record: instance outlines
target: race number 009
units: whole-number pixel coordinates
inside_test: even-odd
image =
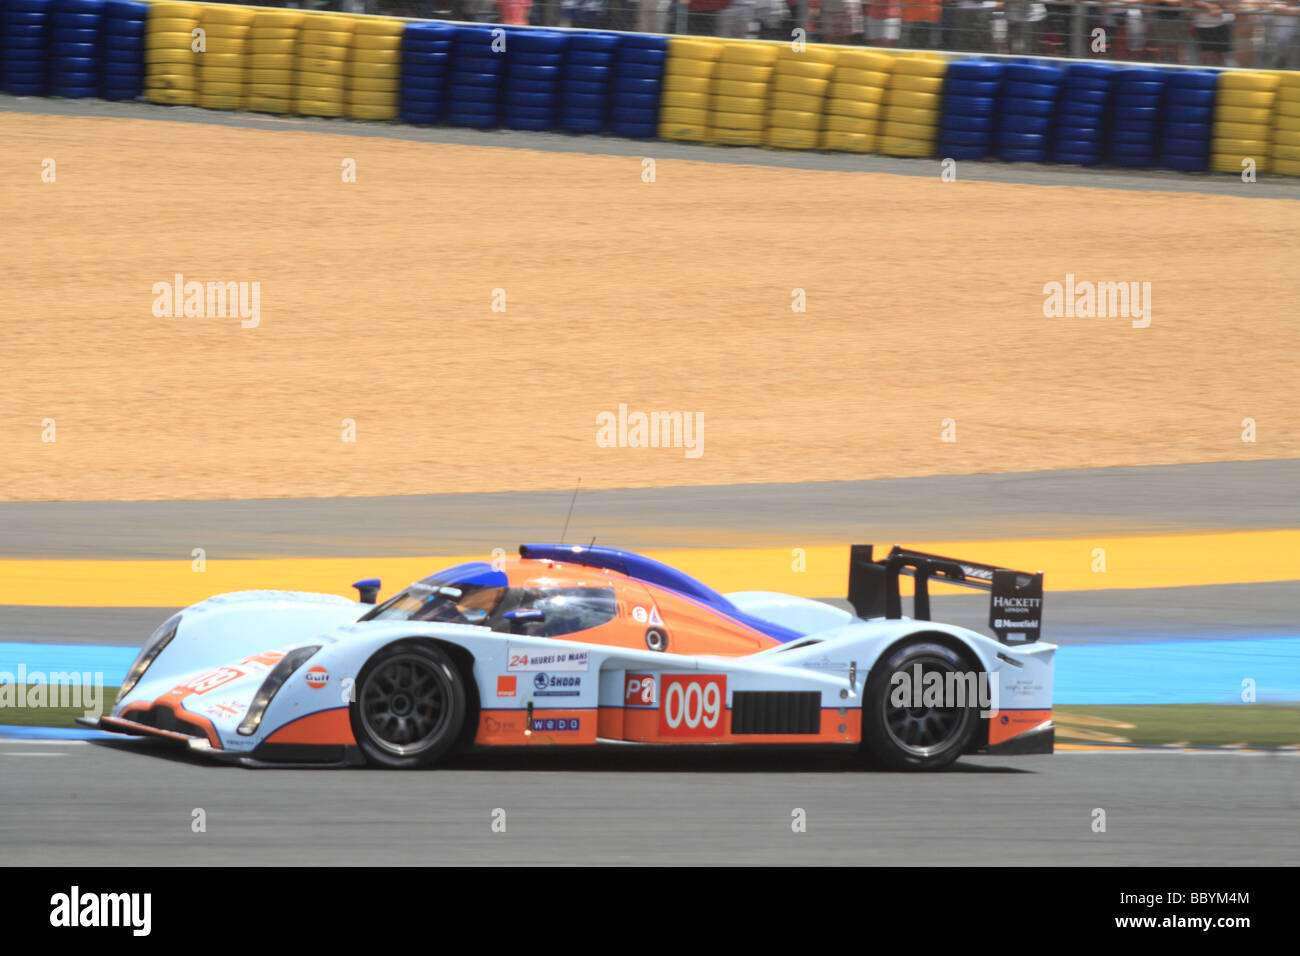
[[[663,675],[660,689],[660,733],[664,736],[716,736],[725,732],[724,716],[726,704],[726,675]]]

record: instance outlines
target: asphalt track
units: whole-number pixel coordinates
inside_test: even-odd
[[[895,158],[881,155],[713,146],[668,141],[501,130],[479,130],[297,117],[283,117],[136,102],[111,102],[92,99],[68,100],[0,95],[0,111],[49,115],[111,117],[221,125],[281,131],[292,130],[362,137],[373,137],[450,144],[736,164],[753,164],[817,170],[885,173],[936,178],[942,173],[940,159]],[[958,180],[1230,195],[1246,198],[1300,198],[1300,179],[1260,172],[1256,183],[1245,184],[1236,174],[1187,174],[1166,170],[1087,169],[1079,167],[963,161],[958,164]]]
[[[830,482],[594,490],[562,491],[320,499],[270,499],[227,501],[61,502],[0,502],[0,558],[176,558],[201,542],[209,554],[232,558],[390,556],[487,552],[503,543],[559,540],[572,504],[565,541],[586,543],[594,535],[600,543],[635,549],[806,544],[849,540],[884,542],[1206,530],[1300,528],[1300,460],[1282,460]]]
[[[825,864],[1092,865],[1294,865],[1300,855],[1300,755],[1079,753],[1013,759],[971,758],[948,773],[921,775],[864,772],[849,753],[689,754],[635,751],[555,754],[493,754],[461,758],[443,770],[419,773],[308,770],[260,771],[183,762],[127,744],[0,743],[0,861],[10,866],[126,864],[201,865],[248,864],[326,865]],[[193,833],[190,825],[197,807],[206,814],[206,833]],[[1095,833],[1090,826],[1097,808],[1106,812],[1106,833]],[[806,811],[806,833],[792,832],[794,809]],[[492,832],[493,811],[505,810],[505,833]]]

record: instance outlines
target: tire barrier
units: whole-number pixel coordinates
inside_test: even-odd
[[[719,58],[710,91],[709,140],[719,144],[737,146],[762,146],[766,125],[767,104],[770,82],[778,55],[776,46],[733,40],[725,45]]]
[[[997,110],[1006,63],[973,60],[950,63],[945,78],[938,141],[938,156],[942,158],[963,159],[985,159],[993,152],[996,132]]]
[[[45,95],[47,91],[48,60],[46,55],[52,10],[51,0],[4,0],[3,87],[6,92],[16,95]]]
[[[911,157],[928,157],[934,155],[941,113],[943,84],[948,64],[946,60],[934,57],[904,56],[896,60],[885,99],[880,151],[888,155]]]
[[[257,9],[251,24],[248,43],[247,103],[249,110],[275,114],[289,114],[293,112],[296,84],[296,50],[300,28],[306,14],[297,10]]]
[[[50,95],[68,98],[97,97],[100,32],[104,9],[104,0],[53,0],[50,9],[48,27],[48,86]]]
[[[609,92],[613,87],[612,75],[621,38],[616,34],[595,32],[579,32],[571,35],[561,81],[559,127],[567,132],[592,134],[603,132],[608,124]]]
[[[1116,68],[1109,64],[1091,63],[1072,63],[1065,67],[1058,103],[1052,146],[1052,161],[1059,164],[1086,166],[1094,166],[1104,162],[1106,153],[1108,120],[1112,106]]]
[[[797,51],[785,42],[450,23],[173,0],[0,0],[0,89],[11,94],[128,100],[142,96],[154,103],[270,113],[488,128],[495,126],[749,146],[976,159],[1240,173],[1245,169],[1300,176],[1300,72],[1134,66],[1075,60],[965,58],[952,54],[812,44]]]
[[[236,110],[244,108],[247,94],[248,39],[256,13],[252,8],[230,5],[203,4],[199,23],[204,33],[203,49],[196,53],[197,81],[196,105],[211,109]]]
[[[165,105],[194,105],[197,91],[196,56],[194,49],[200,36],[201,4],[180,2],[154,2],[151,6],[145,29],[145,99]]]
[[[507,34],[506,67],[503,88],[502,124],[509,129],[525,131],[545,131],[553,129],[556,123],[568,35],[558,31],[513,28]]]
[[[835,69],[837,51],[831,47],[807,47],[797,52],[787,43],[782,42],[778,48],[778,57],[772,80],[765,145],[776,148],[801,149],[816,149],[820,143],[826,98]]]
[[[348,84],[353,36],[356,26],[355,18],[334,14],[317,14],[304,19],[298,33],[295,54],[294,112],[300,115],[324,117],[341,117],[346,113],[348,104]]]
[[[1159,165],[1182,171],[1204,171],[1208,169],[1213,126],[1214,103],[1219,74],[1209,71],[1179,70],[1167,71],[1160,128],[1160,142]]]
[[[663,139],[701,142],[708,141],[712,83],[725,45],[717,40],[673,38],[669,39],[668,54],[664,68],[658,136]]]
[[[447,24],[428,22],[408,23],[402,34],[402,59],[400,115],[406,123],[427,125],[442,122],[445,109],[445,90],[455,28]]]
[[[1007,65],[1001,90],[997,140],[997,157],[1004,162],[1047,162],[1052,139],[1052,128],[1065,71],[1055,64],[1014,62]]]
[[[1166,71],[1157,69],[1137,68],[1120,70],[1115,74],[1110,144],[1110,163],[1115,166],[1135,168],[1148,168],[1156,164],[1160,129],[1160,112],[1165,89]]]
[[[498,103],[502,76],[506,60],[506,48],[500,44],[506,39],[504,29],[481,26],[458,26],[455,30],[452,48],[448,89],[449,93],[445,121],[449,125],[476,128],[489,128],[498,125]],[[497,41],[494,49],[494,35]]]
[[[394,120],[398,117],[402,74],[402,40],[405,24],[399,19],[387,17],[356,17],[348,73],[348,98],[347,115],[354,119],[378,121]]]
[[[883,107],[895,61],[894,57],[877,51],[857,50],[840,50],[828,89],[820,145],[822,149],[865,153],[877,151],[882,123]]]
[[[659,124],[664,69],[668,54],[668,39],[664,36],[640,34],[621,35],[616,51],[612,74],[613,84],[610,96],[610,131],[615,135],[628,138],[654,138]]]
[[[1273,109],[1281,78],[1278,74],[1251,71],[1220,74],[1215,101],[1215,116],[1211,149],[1211,166],[1215,171],[1241,173],[1251,160],[1256,171],[1268,171],[1272,150]]]
[[[1270,167],[1271,171],[1291,176],[1300,176],[1300,73],[1287,73],[1279,76],[1279,84],[1274,105],[1273,148]]]
[[[144,42],[145,26],[150,8],[149,4],[127,0],[107,0],[100,23],[99,46],[98,95],[105,100],[132,100],[142,95],[144,86]]]

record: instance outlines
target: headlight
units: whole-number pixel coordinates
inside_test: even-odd
[[[115,705],[120,702],[135,686],[156,658],[168,645],[176,635],[182,616],[178,614],[166,621],[151,635],[133,662],[126,677],[122,682],[115,700]]]
[[[320,649],[318,645],[297,648],[289,652],[275,667],[266,678],[256,694],[247,714],[237,728],[239,735],[252,735],[260,724],[263,714],[278,691],[292,673]]]

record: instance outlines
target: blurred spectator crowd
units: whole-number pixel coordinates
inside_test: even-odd
[[[1194,65],[1214,65],[1300,70],[1300,0],[1179,0],[1032,2],[1028,0],[326,0],[319,2],[289,0],[288,4],[422,18],[737,37],[791,38],[795,29],[804,28],[808,42],[1015,54],[1072,56]]]

